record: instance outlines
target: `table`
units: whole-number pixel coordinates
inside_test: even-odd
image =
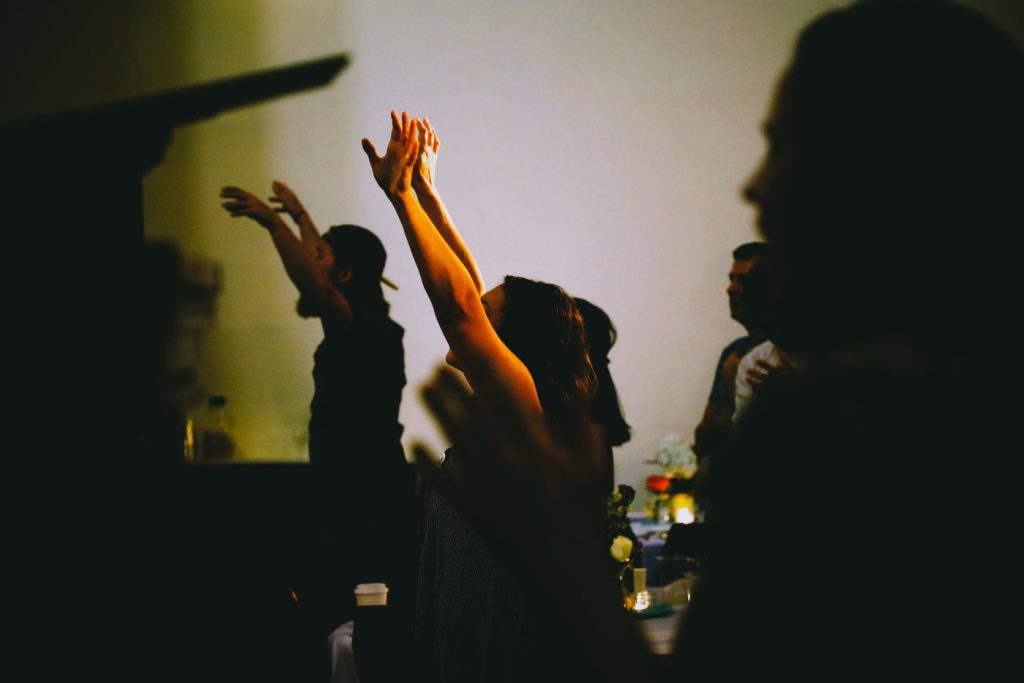
[[[675,607],[673,614],[662,617],[645,619],[636,619],[639,629],[652,652],[657,655],[667,655],[671,654],[675,646],[678,623],[685,610],[685,606]]]
[[[638,540],[643,541],[643,566],[647,569],[648,579],[648,585],[655,586],[660,585],[657,575],[657,559],[665,543],[665,539],[661,537],[661,533],[667,533],[671,527],[672,523],[654,523],[647,518],[646,513],[640,512],[629,512],[629,518],[631,527]]]

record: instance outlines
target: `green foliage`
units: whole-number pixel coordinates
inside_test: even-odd
[[[607,499],[606,504],[607,533],[609,544],[617,536],[624,536],[628,538],[636,545],[637,539],[630,525],[628,514],[629,508],[635,497],[635,490],[627,485],[621,483]]]

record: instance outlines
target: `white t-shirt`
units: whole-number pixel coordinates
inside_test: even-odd
[[[773,367],[778,367],[788,365],[798,368],[803,364],[792,356],[787,354],[770,341],[766,341],[752,348],[741,360],[738,366],[735,385],[735,408],[731,418],[734,427],[745,412],[754,396],[755,390],[748,380],[748,370],[757,367],[758,361],[765,361]]]

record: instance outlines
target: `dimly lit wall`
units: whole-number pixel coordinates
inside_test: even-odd
[[[822,0],[647,2],[535,0],[511,3],[448,0],[425,3],[397,0],[276,2],[272,0],[107,2],[18,4],[22,34],[5,43],[4,118],[86,104],[346,51],[354,61],[333,87],[231,114],[181,130],[145,184],[147,237],[173,238],[184,250],[222,261],[226,278],[215,325],[204,343],[202,382],[208,393],[225,393],[237,423],[242,456],[255,459],[304,459],[313,351],[321,335],[318,324],[293,315],[295,296],[267,236],[256,225],[228,218],[219,207],[218,189],[233,183],[266,195],[272,178],[285,179],[299,193],[322,229],[337,222],[357,222],[377,231],[390,253],[386,273],[402,290],[389,294],[394,318],[406,328],[408,386],[402,412],[407,436],[439,441],[415,391],[446,351],[392,209],[372,181],[358,140],[364,135],[383,141],[391,107],[430,117],[442,139],[438,183],[490,286],[508,272],[554,281],[606,308],[620,330],[611,365],[635,438],[617,453],[618,480],[638,485],[651,468],[643,463],[668,431],[689,437],[701,413],[720,348],[743,331],[729,319],[724,291],[731,248],[754,237],[750,210],[739,198],[738,190],[763,150],[757,127],[799,28],[822,10],[847,3]],[[965,3],[983,8],[1020,37],[1020,3],[991,0]]]

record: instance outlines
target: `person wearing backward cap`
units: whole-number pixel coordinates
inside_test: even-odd
[[[389,611],[396,617],[396,639],[411,641],[411,619],[416,571],[415,532],[415,469],[407,463],[400,439],[404,428],[399,421],[399,407],[405,382],[403,328],[391,319],[381,284],[398,289],[383,273],[387,254],[379,238],[368,229],[352,224],[334,225],[321,236],[301,201],[286,184],[273,182],[272,208],[251,193],[236,187],[222,188],[223,207],[234,217],[247,216],[268,230],[288,276],[300,293],[296,311],[302,318],[318,318],[325,334],[314,354],[314,388],[309,426],[309,455],[328,557],[329,577],[325,582],[328,630],[354,618],[353,588],[359,583],[382,582],[390,586]],[[281,214],[288,214],[298,227],[298,237],[285,223]]]

